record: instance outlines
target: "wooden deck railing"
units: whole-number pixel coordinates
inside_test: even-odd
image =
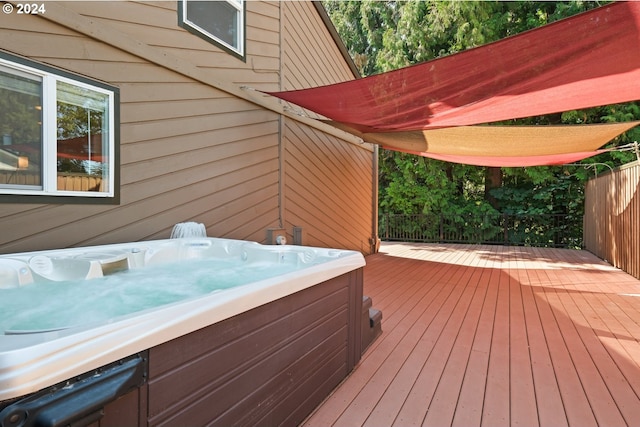
[[[584,239],[585,248],[596,255],[637,278],[640,278],[640,162],[636,161],[590,180],[586,185],[585,198]]]

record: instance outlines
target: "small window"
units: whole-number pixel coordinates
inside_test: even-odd
[[[179,25],[191,32],[217,45],[243,59],[244,59],[245,31],[244,32],[245,13],[243,0],[215,0],[211,1],[197,0],[179,0]]]
[[[116,121],[117,89],[51,69],[23,59],[1,54],[0,62],[0,201],[21,202],[27,201],[43,203],[62,202],[79,202],[78,198],[96,201],[100,199],[113,204],[117,198]]]

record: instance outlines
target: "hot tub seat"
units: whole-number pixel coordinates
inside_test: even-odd
[[[221,258],[238,263],[244,269],[295,263],[297,268],[286,273],[176,302],[112,318],[98,324],[86,323],[59,330],[33,330],[28,333],[0,335],[0,410],[20,399],[136,354],[149,351],[149,373],[146,383],[106,406],[100,425],[170,425],[172,421],[196,425],[212,422],[219,425],[252,424],[258,421],[291,424],[302,421],[357,364],[362,353],[362,270],[364,259],[360,252],[289,246],[269,246],[226,239],[200,238],[155,241],[0,256],[0,292],[16,292],[34,286],[61,286],[67,283],[50,270],[66,264],[75,266],[68,274],[86,277],[80,284],[90,289],[112,278],[119,279],[133,272],[175,261]],[[28,262],[35,257],[47,257],[51,262],[38,258],[42,264],[34,267]]]

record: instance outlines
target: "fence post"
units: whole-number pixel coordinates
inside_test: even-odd
[[[389,213],[386,213],[385,216],[385,240],[389,240]]]
[[[508,246],[509,242],[508,233],[508,215],[505,213],[502,214],[503,218],[503,227],[504,239],[503,244],[507,246]]]

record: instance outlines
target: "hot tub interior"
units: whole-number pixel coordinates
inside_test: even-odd
[[[345,252],[307,248],[278,247],[274,249],[250,242],[208,238],[176,239],[156,242],[19,254],[0,257],[0,329],[6,334],[40,332],[105,321],[144,310],[287,274],[343,256]]]
[[[272,246],[234,240],[210,238],[183,238],[157,241],[2,255],[0,263],[0,426],[18,419],[24,425],[38,425],[45,417],[62,417],[67,424],[97,419],[100,425],[173,425],[177,422],[192,425],[262,425],[285,424],[295,425],[305,418],[357,364],[363,351],[380,332],[380,313],[371,308],[371,301],[362,295],[364,257],[359,252],[295,246]]]

